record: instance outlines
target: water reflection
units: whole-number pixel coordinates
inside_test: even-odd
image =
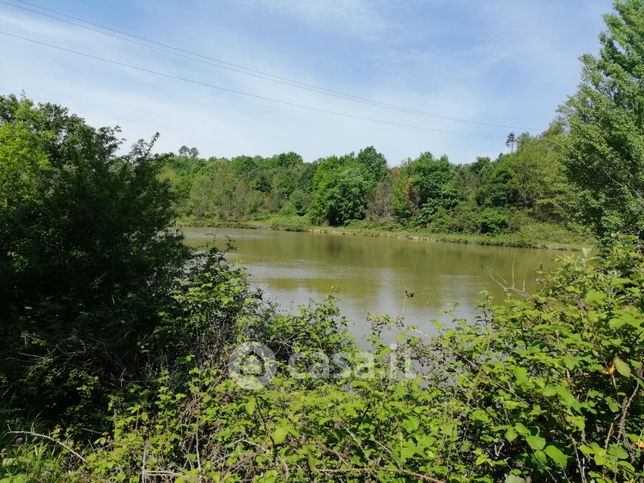
[[[243,230],[200,228],[185,228],[187,244],[201,248],[216,236],[218,246],[224,245],[227,237],[232,238],[237,249],[231,256],[234,261],[247,267],[254,285],[262,288],[268,297],[288,310],[295,310],[298,305],[321,299],[330,293],[337,293],[340,307],[350,320],[355,334],[362,337],[368,330],[367,314],[401,314],[403,303],[405,320],[431,333],[434,329],[430,321],[433,316],[445,321],[452,318],[439,314],[451,304],[456,304],[455,317],[474,318],[481,291],[489,291],[500,304],[505,297],[503,289],[489,274],[530,292],[534,290],[536,274],[540,267],[551,269],[558,253],[554,251],[481,246],[408,240],[255,230]],[[405,290],[415,295],[405,301]]]

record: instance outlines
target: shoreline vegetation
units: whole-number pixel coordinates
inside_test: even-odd
[[[179,220],[178,228],[183,229],[197,228],[266,230],[347,236],[386,238],[426,242],[440,242],[486,246],[506,247],[568,251],[580,251],[587,247],[592,247],[595,242],[590,236],[576,235],[556,227],[548,226],[554,233],[547,237],[535,238],[534,234],[524,232],[492,235],[487,235],[460,233],[436,233],[421,229],[406,229],[400,226],[375,222],[357,221],[341,227],[335,227],[327,225],[314,225],[305,217],[271,217],[264,219],[237,221],[186,219]]]
[[[568,128],[562,118],[556,118],[543,134],[508,135],[509,152],[501,153],[495,158],[479,157],[468,164],[455,163],[446,157],[424,152],[393,167],[372,145],[355,152],[307,161],[292,151],[271,156],[201,157],[197,149],[182,146],[177,154],[169,153],[162,156],[159,178],[170,185],[177,195],[176,212],[182,225],[251,228],[268,228],[280,230],[453,242],[486,245],[574,250],[593,243],[593,232],[601,236],[626,228],[632,219],[638,219],[637,200],[626,191],[617,194],[611,185],[599,210],[593,193],[577,182],[584,177],[579,168],[568,164],[565,148]],[[623,206],[615,207],[610,204],[615,197],[625,195],[629,198]]]

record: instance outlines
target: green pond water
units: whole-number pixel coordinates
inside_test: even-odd
[[[296,311],[298,306],[334,294],[343,313],[350,321],[351,330],[359,339],[369,332],[370,324],[367,319],[369,314],[403,315],[405,321],[428,333],[434,333],[433,317],[448,323],[453,317],[474,319],[482,291],[491,292],[496,303],[503,303],[507,296],[499,283],[530,292],[534,291],[538,271],[552,269],[561,252],[545,250],[479,246],[449,243],[338,235],[256,230],[201,228],[183,228],[187,245],[199,249],[213,243],[222,248],[230,237],[237,249],[228,256],[233,262],[247,267],[253,286],[263,289],[266,298],[275,301],[286,311]],[[453,316],[440,313],[446,309],[455,311]],[[413,293],[413,297],[405,297],[405,291]]]

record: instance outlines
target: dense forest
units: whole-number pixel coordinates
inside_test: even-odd
[[[364,220],[363,225],[387,230],[402,229],[425,229],[430,232],[495,235],[522,231],[534,237],[538,231],[555,237],[586,234],[580,212],[576,210],[581,194],[567,178],[562,151],[566,135],[563,121],[557,121],[545,132],[538,136],[509,134],[507,143],[512,152],[500,155],[494,160],[483,157],[470,164],[451,164],[446,156],[436,157],[427,152],[390,169],[382,154],[373,147],[341,156],[332,156],[308,163],[295,153],[286,153],[267,158],[242,156],[229,159],[200,159],[196,149],[181,148],[178,155],[168,155],[161,176],[172,183],[182,195],[178,210],[185,223],[214,224],[256,221],[291,223],[344,226]]]
[[[197,149],[183,146],[178,155],[166,154],[161,177],[171,183],[180,194],[178,212],[183,223],[220,225],[259,222],[245,226],[270,226],[302,229],[314,225],[366,227],[381,230],[407,230],[434,233],[488,235],[492,241],[526,244],[542,241],[564,241],[577,242],[588,239],[589,224],[597,223],[602,233],[642,225],[640,200],[634,195],[630,201],[630,214],[608,209],[599,214],[598,209],[607,205],[612,196],[624,196],[610,172],[601,179],[582,179],[585,167],[577,165],[566,150],[574,116],[558,118],[546,131],[537,136],[508,134],[507,144],[511,152],[499,155],[494,161],[484,156],[469,164],[452,164],[446,156],[436,157],[427,151],[390,169],[384,156],[371,146],[354,153],[324,158],[308,163],[295,153],[284,153],[269,158],[241,156],[230,159],[199,158]],[[586,182],[606,190],[606,199],[598,204]],[[561,110],[572,108],[573,100]],[[511,238],[503,235],[521,235]]]
[[[511,483],[534,481],[631,482],[644,480],[644,236],[644,16],[640,0],[618,0],[601,36],[599,56],[584,55],[580,89],[562,105],[558,119],[541,136],[508,136],[509,153],[461,166],[425,153],[392,169],[374,148],[308,163],[292,152],[269,158],[200,159],[196,149],[182,148],[178,156],[154,154],[154,142],[138,142],[124,155],[118,128],[93,127],[63,107],[9,95],[0,99],[0,481],[505,481]],[[394,315],[373,317],[368,366],[332,298],[286,315],[250,286],[244,269],[231,264],[221,250],[193,253],[183,245],[178,220],[223,221],[258,219],[277,214],[335,226],[363,220],[450,232],[499,234],[531,223],[594,234],[594,250],[563,259],[555,273],[543,273],[536,294],[520,293],[500,308],[484,297],[476,320],[455,320],[430,338]],[[395,350],[382,336],[388,328],[399,332]],[[318,372],[321,354],[328,364]]]

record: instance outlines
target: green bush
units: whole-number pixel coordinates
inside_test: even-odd
[[[430,225],[430,229],[435,232],[442,233],[477,233],[479,230],[479,213],[469,206],[465,204],[461,204],[453,210],[449,211],[442,209],[437,211]]]
[[[4,448],[0,450],[0,483],[25,483],[35,481],[63,481],[69,474],[69,470],[74,468],[77,461],[67,461],[64,454],[60,452],[58,448],[37,439],[24,435],[12,435],[12,445],[3,444]]]
[[[484,234],[497,234],[502,232],[508,228],[510,219],[509,213],[505,210],[493,208],[488,208],[481,212],[479,226],[480,232]]]
[[[493,307],[485,300],[477,322],[456,320],[431,338],[411,328],[402,328],[397,320],[374,318],[371,338],[374,361],[369,378],[356,370],[316,379],[289,377],[285,360],[295,349],[309,356],[316,351],[345,351],[350,369],[365,362],[343,332],[343,323],[332,303],[311,307],[296,315],[274,318],[256,314],[240,319],[239,341],[261,338],[277,353],[278,374],[265,388],[253,391],[241,388],[226,376],[226,357],[195,365],[191,358],[163,374],[145,388],[134,388],[127,408],[116,409],[114,432],[81,453],[85,461],[69,478],[123,481],[142,478],[280,481],[324,480],[529,481],[640,481],[643,477],[644,401],[641,397],[644,353],[643,283],[644,279],[644,256],[641,242],[632,238],[613,238],[592,258],[565,259],[557,273],[545,274],[535,295],[519,293],[509,306]],[[404,332],[398,338],[399,350],[407,351],[417,375],[410,379],[391,377],[392,367],[402,371],[402,360],[392,364],[392,348],[380,336],[391,324]]]
[[[54,424],[62,420],[87,428],[106,423],[98,407],[105,408],[108,395],[131,379],[142,378],[151,359],[145,348],[159,320],[156,312],[190,255],[173,226],[175,196],[167,183],[158,179],[161,161],[150,153],[152,145],[140,141],[126,154],[120,153],[119,130],[114,128],[95,128],[60,106],[49,104],[35,105],[27,99],[0,96],[0,321],[0,392],[4,403],[28,418]]]

